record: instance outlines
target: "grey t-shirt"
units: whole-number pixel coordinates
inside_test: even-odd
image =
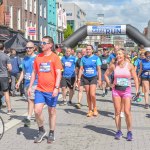
[[[8,77],[8,75],[7,64],[11,64],[10,59],[6,54],[0,51],[0,77]]]

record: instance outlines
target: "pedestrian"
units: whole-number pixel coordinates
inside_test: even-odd
[[[83,71],[83,83],[86,91],[88,106],[89,110],[87,114],[87,117],[96,116],[98,115],[97,107],[96,102],[96,91],[97,81],[99,86],[101,86],[102,81],[101,80],[101,70],[100,65],[101,67],[101,62],[99,57],[93,54],[93,50],[94,50],[92,45],[87,45],[86,50],[86,56],[82,57],[81,60],[79,73],[78,80],[78,84],[80,87],[82,73]]]
[[[81,76],[80,85],[78,87],[78,103],[74,106],[78,109],[82,108],[81,107],[81,102],[83,94],[84,87],[83,80],[83,75]],[[80,68],[81,58],[86,55],[86,48],[83,48],[81,51],[80,57],[79,55],[77,62],[76,63],[76,79],[80,78],[79,77],[79,72]],[[78,85],[78,80],[76,80],[76,84]]]
[[[11,83],[11,89],[12,93],[11,94],[14,98],[16,96],[15,89],[16,82],[18,78],[20,70],[21,60],[19,57],[18,55],[17,57],[17,53],[15,49],[11,49],[10,60],[11,60],[12,70],[10,71]]]
[[[150,51],[146,51],[145,54],[145,59],[142,59],[141,63],[140,64],[140,70],[138,76],[139,77],[141,77],[142,83],[142,87],[144,88],[143,93],[144,91],[145,105],[145,109],[148,109],[149,107],[149,97],[150,83]]]
[[[56,106],[58,98],[59,89],[61,77],[61,73],[62,67],[61,62],[58,56],[54,53],[52,51],[54,43],[52,38],[48,36],[44,36],[42,39],[41,45],[42,49],[43,52],[37,56],[34,62],[34,69],[31,76],[30,85],[28,89],[28,94],[30,97],[32,89],[32,86],[36,78],[37,75],[38,77],[38,82],[37,87],[35,91],[35,106],[34,110],[36,119],[39,129],[39,133],[34,142],[39,144],[46,135],[47,134],[44,127],[44,118],[42,113],[44,105],[44,103],[48,105],[49,123],[50,130],[49,133],[47,140],[48,143],[55,141],[54,131],[56,126]]]
[[[65,105],[67,104],[66,97],[67,92],[67,88],[69,88],[69,99],[68,104],[71,105],[72,105],[72,100],[74,92],[75,80],[76,80],[75,78],[76,74],[75,71],[76,61],[76,57],[71,55],[72,50],[71,48],[67,48],[65,54],[66,55],[62,57],[61,61],[63,66],[63,70],[62,75],[61,84],[62,92],[63,100],[60,104],[60,106]]]
[[[135,82],[136,92],[137,95],[139,89],[138,88],[138,79],[133,65],[126,60],[125,55],[126,55],[124,51],[120,49],[116,54],[116,60],[110,66],[105,73],[105,79],[107,83],[112,89],[112,95],[115,111],[115,119],[117,130],[116,134],[115,135],[115,139],[120,139],[122,135],[121,126],[121,116],[120,116],[122,108],[122,105],[124,105],[124,109],[126,120],[127,128],[128,132],[127,133],[127,140],[130,141],[133,139],[132,132],[132,125],[131,106],[131,78],[132,76]],[[114,71],[114,80],[112,84],[109,78],[109,77]]]
[[[34,109],[34,102],[35,96],[34,94],[37,83],[37,78],[35,81],[32,87],[31,94],[32,95],[28,96],[27,91],[29,87],[31,76],[33,69],[33,64],[36,57],[35,52],[34,54],[35,48],[34,43],[32,42],[28,42],[26,46],[26,51],[27,55],[24,58],[22,62],[22,70],[20,76],[16,85],[16,88],[19,89],[20,85],[22,82],[23,79],[24,81],[24,87],[25,93],[28,103],[28,113],[27,117],[23,120],[25,126],[29,127],[31,123],[31,119]]]
[[[0,44],[0,83],[1,91],[3,91],[5,98],[6,103],[8,111],[7,112],[8,115],[10,115],[15,112],[12,108],[11,106],[9,92],[9,86],[8,71],[9,73],[12,69],[12,68],[9,56],[6,56],[8,55],[4,53],[4,45],[1,41]]]

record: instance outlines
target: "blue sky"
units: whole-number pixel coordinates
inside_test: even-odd
[[[64,0],[64,2],[75,2],[78,6],[84,10],[87,15],[87,21],[96,21],[97,19],[97,14],[104,14],[104,24],[130,24],[134,26],[140,30],[142,32],[143,32],[143,28],[147,26],[148,22],[150,19],[150,0]]]

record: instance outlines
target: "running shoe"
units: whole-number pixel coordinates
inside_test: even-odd
[[[72,101],[68,101],[68,105],[72,106],[70,105],[72,105]]]
[[[89,111],[87,114],[87,117],[92,117],[93,115],[93,111]]]
[[[81,109],[81,105],[82,104],[78,103],[74,106],[78,109]]]
[[[127,133],[127,141],[132,141],[133,139],[132,133],[133,132],[129,131]]]
[[[121,140],[120,139],[122,136],[123,135],[121,131],[119,130],[118,130],[115,136],[116,141],[117,140]]]
[[[59,105],[62,106],[66,105],[67,103],[67,102],[63,100],[64,101],[61,101]]]
[[[49,132],[48,138],[47,139],[47,143],[51,143],[55,141],[55,138],[54,133]]]
[[[10,115],[16,112],[16,111],[12,109],[7,111],[7,115]]]
[[[106,94],[104,93],[103,92],[102,97],[105,97]]]
[[[29,119],[25,118],[23,121],[24,123],[24,127],[29,127],[31,125],[31,121]]]
[[[124,112],[121,112],[120,115],[121,118],[124,118],[125,116]]]
[[[149,104],[145,104],[145,109],[148,109],[149,108]]]
[[[93,116],[97,116],[98,114],[97,108],[94,108],[93,112]]]
[[[105,95],[109,94],[108,93],[108,89],[105,89]]]
[[[35,138],[34,143],[40,143],[46,135],[47,134],[46,131],[39,131],[38,134],[39,135]]]

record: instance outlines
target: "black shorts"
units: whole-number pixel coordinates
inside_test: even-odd
[[[68,88],[73,89],[74,88],[75,78],[76,77],[68,78],[62,77],[61,82],[61,87],[70,87]]]
[[[0,77],[0,91],[6,92],[7,90],[8,92],[9,86],[9,81],[8,77]]]
[[[84,76],[83,77],[83,84],[86,85],[90,85],[94,84],[97,85],[97,76],[92,77],[88,77],[88,78]]]
[[[141,81],[150,81],[150,78],[145,78],[141,77]]]

